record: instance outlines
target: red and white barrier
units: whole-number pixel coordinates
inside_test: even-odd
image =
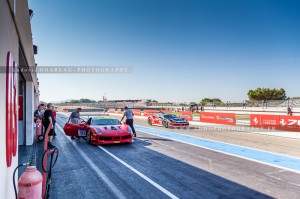
[[[236,114],[234,113],[228,113],[210,112],[201,112],[200,115],[200,122],[210,123],[221,124],[232,125],[236,125]]]
[[[193,115],[191,111],[180,111],[179,116],[180,118],[184,118],[188,121],[192,121],[193,119]]]
[[[271,115],[255,114],[251,114],[250,117],[250,124],[252,127],[256,127],[261,128],[278,130],[287,131],[293,131],[300,132],[300,116],[280,115]]]
[[[147,116],[155,115],[159,113],[159,111],[155,110],[145,110],[143,111],[144,115],[144,116],[149,117]]]

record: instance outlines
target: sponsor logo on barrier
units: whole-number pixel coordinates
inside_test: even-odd
[[[132,110],[134,115],[136,116],[140,116],[141,114],[141,110],[140,110],[134,109],[136,110]]]
[[[214,118],[216,117],[212,116],[201,115],[201,118],[206,119],[216,119]]]
[[[300,116],[296,116],[278,115],[257,115],[251,114],[250,117],[250,125],[254,127],[267,128],[272,128],[278,130],[288,131],[292,131],[299,132],[300,130]]]
[[[254,125],[258,125],[259,121],[257,117],[256,117],[253,119]]]
[[[235,119],[236,118],[228,117],[217,116],[216,119],[219,120],[230,121],[234,121]]]
[[[179,117],[182,118],[184,118],[188,121],[192,121],[193,120],[193,116],[191,111],[182,111],[179,113]]]
[[[287,126],[285,125],[290,126],[295,125],[300,126],[300,120],[294,119],[289,119],[286,121],[287,120],[282,118],[280,121],[281,126]]]
[[[144,116],[146,116],[157,115],[158,113],[158,111],[156,110],[144,110]]]
[[[227,113],[209,112],[201,112],[200,115],[200,122],[213,123],[219,124],[236,125],[236,115],[233,113]]]

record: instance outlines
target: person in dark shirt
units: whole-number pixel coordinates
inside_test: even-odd
[[[80,116],[81,108],[77,108],[76,111],[72,112],[69,119],[71,122],[72,123],[77,124],[79,121],[80,120]],[[71,139],[75,139],[75,136],[71,136]]]
[[[53,136],[55,132],[54,131],[54,127],[53,122],[54,124],[54,118],[53,113],[52,111],[53,107],[51,103],[48,103],[47,106],[47,108],[45,112],[44,113],[44,122],[45,130],[46,132],[48,128],[50,125],[50,130],[48,134],[48,149],[54,149],[56,148],[52,143]]]

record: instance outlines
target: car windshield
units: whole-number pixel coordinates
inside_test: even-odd
[[[177,116],[173,114],[166,114],[168,115],[164,115],[164,118],[168,119],[177,118]]]
[[[121,123],[116,119],[110,119],[103,118],[99,119],[93,119],[92,121],[92,125],[118,125]]]

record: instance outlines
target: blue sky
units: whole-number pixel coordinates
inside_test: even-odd
[[[294,0],[164,0],[48,0],[41,1],[30,0],[29,5],[35,11],[32,19],[33,41],[39,48],[39,53],[36,57],[36,62],[41,66],[127,66],[132,68],[134,72],[127,74],[39,74],[41,100],[48,101],[67,99],[89,98],[97,100],[107,93],[107,99],[155,99],[161,101],[183,102],[198,101],[206,97],[218,97],[225,101],[239,101],[247,99],[247,90],[259,87],[284,88],[289,96],[299,96],[300,52],[300,1]]]

